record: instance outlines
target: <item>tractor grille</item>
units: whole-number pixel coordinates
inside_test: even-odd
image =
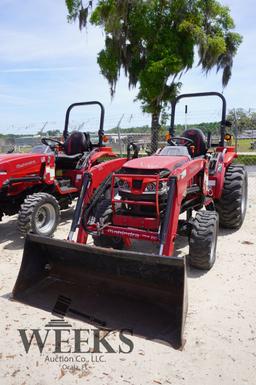
[[[170,172],[168,169],[160,169],[162,170],[156,169],[155,170],[149,169],[141,169],[127,168],[123,168],[118,172],[115,174],[121,174],[140,175],[158,175],[159,173],[160,178],[164,178],[169,176]]]
[[[135,189],[140,190],[142,186],[142,180],[133,180],[132,183],[132,187]]]

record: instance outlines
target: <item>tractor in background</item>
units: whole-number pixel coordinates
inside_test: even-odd
[[[0,155],[0,220],[3,215],[11,216],[18,213],[18,229],[23,235],[30,231],[36,234],[47,236],[52,236],[60,220],[60,210],[67,209],[74,199],[80,195],[84,173],[89,171],[91,167],[104,160],[112,159],[116,156],[109,147],[104,146],[104,107],[99,101],[74,103],[67,109],[63,134],[63,142],[53,138],[42,138],[42,145],[34,147],[31,153],[22,154],[14,153]],[[76,107],[96,105],[100,107],[100,126],[98,132],[98,143],[92,144],[89,133],[77,131],[69,132],[69,121],[71,111]]]

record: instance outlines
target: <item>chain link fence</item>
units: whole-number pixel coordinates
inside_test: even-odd
[[[110,145],[116,153],[122,156],[126,156],[127,152],[127,145],[132,142],[137,144],[140,150],[140,156],[144,156],[152,154],[152,148],[157,149],[163,147],[167,144],[166,137],[168,130],[170,119],[170,111],[165,112],[165,120],[161,119],[158,129],[158,137],[157,142],[152,143],[152,138],[151,127],[151,118],[149,114],[142,115],[139,113],[135,114],[118,112],[114,115],[110,115],[106,114],[104,127],[109,139],[108,145]],[[227,133],[231,133],[230,140],[225,143],[229,146],[234,146],[238,154],[237,163],[244,164],[248,172],[249,180],[249,194],[255,194],[254,202],[256,205],[256,109],[252,108],[248,110],[238,109],[232,109],[228,111],[227,120],[231,121],[232,125],[227,127]],[[220,139],[220,134],[221,106],[213,100],[212,102],[207,98],[202,98],[205,100],[190,100],[188,106],[187,101],[179,102],[176,109],[175,118],[175,136],[181,136],[186,129],[197,128],[202,130],[207,140],[208,133],[210,132],[212,143],[218,143]],[[40,144],[42,136],[54,137],[60,140],[62,139],[63,121],[47,121],[27,124],[23,124],[23,128],[14,125],[8,126],[0,137],[0,152],[4,153],[13,152],[30,152],[32,148]],[[70,116],[69,131],[78,130],[84,132],[90,132],[92,141],[96,143],[98,139],[97,133],[99,128],[99,115],[98,110],[91,112],[86,109],[77,112]]]
[[[250,108],[249,110],[235,109],[231,110],[229,114],[229,118],[233,118],[232,123],[231,132],[232,136],[231,141],[227,144],[235,146],[236,151],[238,155],[236,162],[240,164],[244,164],[247,170],[249,178],[249,186],[253,187],[251,193],[255,191],[256,185],[256,109]]]

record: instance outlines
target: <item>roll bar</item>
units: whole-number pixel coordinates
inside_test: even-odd
[[[197,97],[214,96],[221,98],[222,102],[222,114],[220,132],[220,141],[219,145],[224,147],[224,142],[226,123],[226,108],[227,110],[226,104],[226,100],[224,96],[221,93],[217,92],[201,92],[203,93],[198,93],[182,94],[175,98],[171,103],[171,122],[170,126],[169,131],[172,136],[175,136],[175,130],[174,126],[175,120],[175,114],[176,106],[180,99],[187,98]]]
[[[99,141],[99,146],[102,146],[102,139],[104,135],[104,124],[105,110],[103,104],[98,101],[90,101],[86,102],[80,102],[71,104],[68,108],[66,112],[63,136],[65,140],[68,136],[68,130],[70,113],[72,109],[79,106],[92,105],[98,105],[100,108],[100,126],[98,131]]]

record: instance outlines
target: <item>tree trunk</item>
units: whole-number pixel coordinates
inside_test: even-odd
[[[160,113],[154,113],[152,114],[151,131],[151,153],[155,153],[157,151],[158,147],[159,132],[160,126],[159,121],[160,117]]]

